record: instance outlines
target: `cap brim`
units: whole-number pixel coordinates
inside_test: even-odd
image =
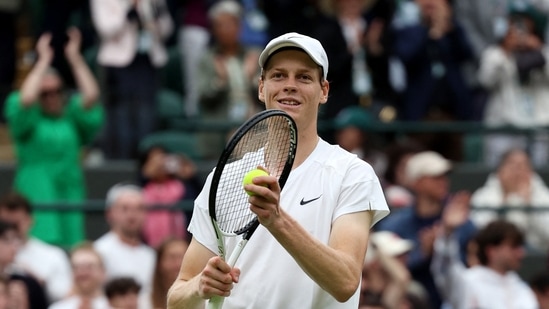
[[[265,65],[268,59],[278,51],[281,49],[291,47],[299,48],[309,55],[310,58],[317,64],[322,67],[323,67],[322,61],[309,52],[305,46],[296,42],[292,40],[282,40],[277,42],[271,46],[267,46],[265,50],[261,54],[259,58],[259,62],[262,69]]]

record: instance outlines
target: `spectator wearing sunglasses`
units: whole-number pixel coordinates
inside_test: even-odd
[[[15,143],[17,166],[13,187],[36,205],[57,202],[79,202],[85,198],[85,186],[80,161],[82,147],[90,142],[103,124],[103,109],[97,102],[99,95],[98,85],[80,52],[81,34],[75,27],[67,31],[69,39],[65,49],[65,56],[71,67],[78,89],[71,93],[64,91],[62,78],[50,67],[54,54],[51,44],[52,35],[48,33],[41,35],[37,43],[36,50],[38,56],[37,61],[23,82],[20,90],[12,93],[8,96],[4,111],[12,139]],[[53,244],[69,247],[83,240],[83,214],[79,211],[61,211],[42,210],[37,206],[31,235]]]

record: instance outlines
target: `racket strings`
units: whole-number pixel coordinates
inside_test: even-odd
[[[226,233],[239,234],[245,231],[249,223],[255,218],[255,214],[250,210],[248,196],[242,185],[242,179],[247,172],[260,166],[265,167],[272,176],[279,177],[287,160],[290,149],[291,127],[286,117],[274,116],[259,122],[244,135],[235,146],[228,159],[222,174],[216,196],[216,218],[220,229]]]

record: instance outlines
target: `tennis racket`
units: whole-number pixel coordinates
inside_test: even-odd
[[[255,214],[250,210],[248,196],[243,187],[242,182],[243,178],[247,172],[260,166],[265,167],[271,175],[277,177],[279,184],[282,189],[291,171],[297,146],[297,130],[295,122],[286,112],[279,110],[266,110],[255,115],[238,128],[229,141],[219,159],[214,172],[209,193],[209,214],[211,218],[217,239],[219,256],[225,260],[226,256],[224,241],[224,237],[243,236],[226,262],[233,267],[248,241],[260,223]],[[213,296],[208,303],[208,309],[217,309],[222,307],[224,298],[219,296]]]

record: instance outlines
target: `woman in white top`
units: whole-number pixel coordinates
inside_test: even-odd
[[[545,210],[539,208],[549,208],[549,189],[538,174],[534,172],[528,155],[525,151],[518,149],[511,149],[504,154],[497,171],[489,175],[485,185],[474,192],[471,199],[471,206],[484,208],[471,211],[471,218],[477,226],[481,227],[498,218],[503,218],[512,222],[521,228],[526,235],[526,243],[529,248],[546,252],[549,248],[549,209]]]

